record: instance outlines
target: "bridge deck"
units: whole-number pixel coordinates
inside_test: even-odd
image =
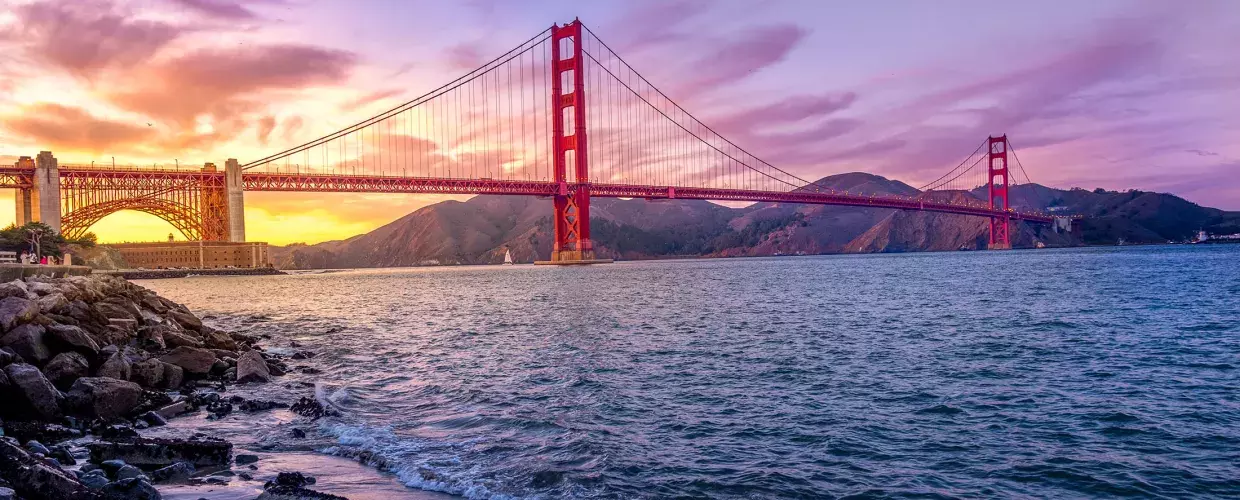
[[[608,197],[660,199],[683,199],[817,204],[927,211],[986,217],[1007,217],[1037,223],[1052,223],[1054,218],[1048,214],[994,210],[979,201],[976,205],[951,204],[912,197],[874,196],[835,192],[795,191],[772,191],[666,186],[626,185],[595,183],[590,186],[591,197]],[[554,182],[493,179],[463,179],[365,175],[360,176],[294,173],[246,173],[242,177],[245,191],[296,192],[415,193],[420,194],[471,194],[552,196],[558,193],[560,187]],[[116,181],[128,186],[132,182],[149,183],[153,190],[165,183],[170,185],[192,181],[222,184],[224,172],[203,172],[199,170],[121,169],[115,170],[71,167],[59,169],[62,179],[89,181],[92,189],[106,188],[99,181]],[[0,171],[0,188],[30,188],[33,170],[4,166]],[[62,188],[72,186],[62,180]]]

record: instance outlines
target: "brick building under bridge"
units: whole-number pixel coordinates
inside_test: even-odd
[[[267,243],[261,242],[189,241],[190,242],[164,242],[108,244],[109,247],[115,248],[132,268],[158,269],[163,268],[196,268],[200,269],[223,268],[258,268],[271,266]]]

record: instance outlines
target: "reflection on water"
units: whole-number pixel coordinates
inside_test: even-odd
[[[290,338],[322,353],[308,363],[323,373],[298,376],[345,415],[320,421],[321,450],[346,456],[372,451],[409,487],[468,496],[723,497],[797,497],[870,492],[878,496],[903,494],[1080,496],[1240,494],[1240,328],[1240,246],[1168,247],[643,262],[579,268],[517,266],[376,270],[266,277],[202,277],[141,283],[231,328]],[[290,395],[310,395],[311,387],[289,387]]]

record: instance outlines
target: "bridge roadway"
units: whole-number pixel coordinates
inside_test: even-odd
[[[802,189],[785,191],[690,187],[630,185],[593,183],[589,185],[590,197],[676,199],[793,203],[850,206],[936,212],[985,217],[1004,217],[1036,223],[1052,223],[1054,218],[1048,214],[992,209],[979,200],[976,206],[939,202],[914,197],[876,196]],[[549,197],[576,189],[576,183],[557,184],[553,182],[492,179],[471,179],[295,173],[244,173],[241,178],[244,191],[291,192],[329,192],[518,195]],[[182,169],[102,168],[67,164],[58,169],[63,189],[76,185],[98,189],[140,189],[158,191],[162,185],[173,190],[188,183],[223,186],[225,172]],[[0,168],[0,188],[31,188],[34,169],[8,166]]]

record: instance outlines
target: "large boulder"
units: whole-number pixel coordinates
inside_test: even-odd
[[[24,324],[13,329],[0,338],[0,346],[7,347],[20,356],[26,361],[33,364],[42,365],[51,359],[52,353],[45,341],[45,329],[42,325]]]
[[[167,317],[177,322],[184,328],[195,331],[202,331],[203,325],[200,319],[188,311],[181,308],[173,308],[166,313]]]
[[[189,373],[197,375],[206,375],[210,370],[216,359],[213,353],[209,350],[193,347],[185,346],[181,346],[158,358],[164,362],[179,366]]]
[[[122,460],[126,463],[147,469],[168,466],[178,462],[188,462],[196,467],[217,466],[227,466],[230,460],[232,444],[224,440],[197,434],[188,439],[140,438],[111,441],[99,441],[87,444],[92,464],[110,460]]]
[[[20,447],[16,441],[10,438],[0,438],[0,478],[16,491],[19,498],[38,499],[88,499],[99,498],[96,494],[90,491],[71,475],[47,460],[36,457]]]
[[[9,331],[19,324],[27,322],[34,318],[39,312],[39,308],[37,303],[24,297],[11,296],[0,300],[0,328],[4,331]]]
[[[168,363],[160,362],[163,366],[163,370],[161,387],[169,389],[178,389],[184,383],[184,370],[182,367]]]
[[[61,407],[64,397],[36,366],[22,363],[8,365],[4,370],[10,382],[15,401],[19,404],[19,413],[25,413],[46,420],[58,418],[61,414]]]
[[[267,363],[257,350],[250,350],[241,355],[237,362],[237,382],[241,383],[252,382],[270,382],[271,376]]]
[[[142,327],[138,331],[138,345],[142,348],[150,350],[162,350],[167,348],[163,333],[171,328],[164,325],[151,325]]]
[[[168,328],[162,332],[164,341],[169,348],[184,347],[204,348],[204,343],[194,336],[195,335],[185,331],[179,331],[173,328]]]
[[[89,375],[90,367],[89,361],[79,353],[70,351],[59,354],[52,359],[43,369],[44,376],[57,388],[63,390],[67,389],[78,379]]]
[[[107,300],[94,303],[92,308],[105,318],[112,319],[123,319],[137,321],[139,315],[135,311],[131,311],[122,301],[114,300]]]
[[[236,351],[238,348],[237,342],[225,332],[204,326],[201,331],[204,342],[207,347],[211,349],[216,349],[232,351]]]
[[[58,291],[56,287],[53,284],[41,281],[30,281],[26,283],[27,290],[39,296],[45,296]]]
[[[160,387],[163,382],[164,372],[164,363],[157,359],[151,358],[130,364],[130,380],[145,387],[156,388]]]
[[[129,363],[121,352],[118,351],[109,356],[100,366],[96,372],[96,376],[101,377],[107,377],[122,380],[130,380],[131,368]]]
[[[10,348],[8,347],[0,347],[0,369],[12,363],[23,362],[23,358]]]
[[[76,413],[89,416],[108,419],[124,416],[135,408],[140,402],[143,392],[141,387],[134,383],[106,377],[84,377],[76,380],[65,396],[69,407]]]
[[[0,299],[14,296],[16,297],[27,298],[28,290],[25,283],[19,280],[15,280],[9,282],[0,284]]]
[[[64,294],[57,292],[40,297],[37,301],[40,310],[44,313],[57,313],[63,310],[69,303]]]
[[[81,328],[73,325],[53,324],[47,326],[47,332],[44,336],[46,343],[56,351],[71,351],[80,353],[92,359],[98,355],[99,347],[89,334]]]

